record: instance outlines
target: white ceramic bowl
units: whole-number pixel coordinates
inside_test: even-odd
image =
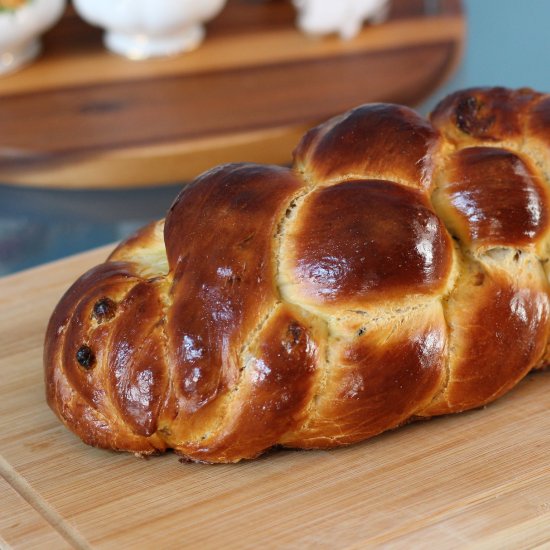
[[[104,40],[106,47],[116,53],[135,59],[143,59],[151,57],[171,55],[196,48],[202,41],[205,33],[203,23],[215,17],[225,5],[226,0],[74,0],[74,6],[81,17],[90,23],[106,29]]]
[[[389,11],[389,0],[292,0],[298,11],[298,27],[304,32],[311,35],[321,35],[337,33],[344,39],[351,39],[359,33],[364,22],[381,23],[386,19]]]
[[[54,25],[60,18],[65,8],[66,0],[30,0],[23,5],[12,10],[0,11],[0,74],[8,73],[21,67],[37,56],[40,51],[40,35]]]

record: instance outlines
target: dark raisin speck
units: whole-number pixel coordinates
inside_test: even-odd
[[[78,350],[76,354],[76,358],[79,364],[87,370],[93,368],[95,361],[95,356],[92,350],[86,345],[82,345]]]
[[[116,310],[116,303],[109,298],[105,297],[95,303],[93,310],[93,315],[95,319],[99,322],[112,319],[114,317]]]
[[[475,125],[479,107],[476,97],[468,96],[465,98],[461,99],[456,108],[456,121],[457,125],[461,131],[467,134],[471,134]]]
[[[303,330],[301,326],[296,323],[291,323],[288,328],[288,333],[290,337],[292,345],[296,345],[301,342],[300,341],[302,336]]]
[[[460,100],[456,108],[456,124],[463,133],[473,136],[473,137],[493,139],[490,131],[496,120],[495,116],[490,107],[479,101],[474,96],[468,96]]]

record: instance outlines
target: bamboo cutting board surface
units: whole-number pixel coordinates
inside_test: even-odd
[[[427,11],[425,0],[393,0],[389,20],[380,26],[369,26],[352,41],[343,41],[335,36],[314,40],[295,29],[295,12],[289,0],[254,1],[229,0],[221,15],[209,24],[206,40],[198,50],[179,56],[135,62],[108,53],[102,46],[100,31],[85,24],[71,11],[45,38],[43,56],[24,70],[0,78],[0,180],[12,184],[67,188],[136,186],[188,181],[214,164],[237,161],[287,164],[302,133],[314,124],[357,105],[372,101],[387,101],[415,105],[430,95],[457,66],[463,47],[466,27],[461,0],[439,0]]]
[[[7,547],[35,548],[39,549],[45,547],[64,549],[70,547],[68,543],[53,526],[22,497],[4,478],[0,478],[0,493],[2,501],[2,514],[0,514],[0,548]]]
[[[483,409],[408,426],[345,449],[307,452],[279,451],[247,463],[212,466],[180,463],[175,455],[168,454],[146,460],[87,447],[60,425],[45,403],[42,374],[42,340],[49,314],[62,293],[78,275],[107,256],[107,249],[100,249],[0,280],[0,474],[0,544],[21,548],[289,548],[362,548],[375,546],[397,548],[462,548],[473,544],[489,548],[529,548],[550,545],[550,371],[531,375],[506,397]]]

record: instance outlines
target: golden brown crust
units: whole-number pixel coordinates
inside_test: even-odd
[[[433,165],[432,153],[437,149],[438,134],[428,121],[419,116],[416,112],[404,106],[388,104],[369,104],[357,108],[320,126],[309,131],[294,152],[295,164],[298,170],[306,174],[319,185],[329,181],[345,179],[383,179],[401,182],[416,188],[423,188],[430,185]],[[390,157],[394,162],[388,163]]]
[[[290,170],[272,167],[248,166],[233,166],[207,173],[182,192],[167,217],[165,229],[168,259],[173,275],[166,329],[170,361],[179,367],[173,373],[173,389],[178,393],[180,409],[190,415],[235,385],[239,375],[240,353],[251,332],[274,306],[278,299],[275,277],[274,252],[274,234],[288,204],[303,185]]]
[[[286,306],[281,306],[274,313],[247,352],[240,383],[235,389],[224,421],[214,433],[210,433],[199,442],[186,446],[180,446],[179,451],[195,460],[215,462],[232,462],[243,457],[256,457],[295,427],[298,421],[306,416],[305,409],[311,399],[318,357],[318,350],[307,323]]]
[[[441,131],[449,141],[463,145],[470,141],[485,142],[500,142],[508,140],[522,140],[525,136],[526,122],[533,111],[533,106],[544,96],[528,88],[515,90],[498,87],[494,88],[474,88],[458,91],[445,98],[434,110],[431,116],[431,120],[434,126]]]
[[[49,322],[44,355],[49,405],[67,426],[90,445],[145,454],[172,448],[192,461],[232,462],[255,457],[276,444],[301,448],[325,448],[357,442],[420,417],[456,412],[485,405],[510,389],[530,371],[548,363],[550,330],[548,186],[550,175],[550,97],[526,89],[478,88],[455,93],[441,102],[429,122],[405,107],[380,104],[362,106],[308,132],[295,151],[295,169],[242,164],[222,166],[206,173],[182,191],[164,221],[147,226],[119,246],[106,262],[84,275],[63,297]]]
[[[381,322],[366,322],[345,339],[331,342],[335,364],[328,374],[322,393],[318,395],[316,405],[296,432],[288,434],[283,443],[289,447],[324,448],[357,442],[402,424],[424,404],[429,404],[443,382],[445,375],[445,359],[447,352],[447,328],[440,303],[434,302],[418,310],[400,314]]]
[[[96,446],[147,453],[153,452],[157,447],[155,436],[151,441],[140,427],[136,430],[131,421],[133,410],[120,406],[120,399],[113,398],[116,390],[110,382],[116,374],[110,371],[114,356],[120,352],[121,341],[113,341],[113,335],[118,331],[134,333],[126,340],[125,350],[129,359],[124,368],[131,367],[132,357],[142,344],[137,338],[143,327],[141,320],[126,317],[135,288],[149,284],[140,281],[135,272],[135,265],[125,262],[107,262],[88,272],[69,289],[58,305],[51,319],[47,330],[44,357],[46,368],[46,386],[48,402],[66,424],[88,443]],[[97,305],[107,297],[117,305],[113,316],[100,322],[94,314]],[[147,416],[154,414],[148,410],[146,416],[138,421],[142,426],[147,423]],[[142,389],[151,384],[152,378],[141,385]],[[149,308],[149,321],[153,311]],[[153,323],[159,323],[156,316]],[[130,394],[132,389],[125,387]]]
[[[496,251],[501,257],[496,259],[485,257],[464,273],[446,305],[446,317],[450,327],[448,364],[450,376],[443,392],[424,410],[417,412],[422,416],[461,411],[481,406],[495,399],[507,391],[523,378],[541,360],[548,340],[549,318],[548,283],[539,261],[534,256],[511,251]]]
[[[533,248],[548,230],[548,197],[544,184],[524,160],[507,149],[487,147],[470,147],[458,151],[450,156],[444,177],[440,184],[435,200],[440,211],[447,223],[463,242],[475,249],[503,246],[523,248]]]
[[[288,281],[296,300],[309,305],[333,305],[335,309],[366,309],[374,303],[397,299],[406,292],[414,294],[438,294],[446,285],[451,263],[451,250],[450,239],[443,225],[433,211],[424,194],[417,191],[389,181],[369,180],[353,180],[318,189],[311,193],[302,206],[299,219],[291,233],[287,233],[286,256],[285,266],[288,271]]]

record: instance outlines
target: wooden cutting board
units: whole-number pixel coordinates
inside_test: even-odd
[[[303,131],[318,122],[364,102],[387,101],[415,105],[431,94],[454,71],[462,52],[466,27],[461,0],[392,0],[390,17],[383,25],[366,27],[354,40],[344,42],[335,36],[315,40],[300,33],[295,26],[295,12],[289,0],[229,0],[226,8],[208,27],[207,39],[198,50],[180,56],[137,62],[110,54],[103,48],[100,31],[85,24],[71,11],[45,38],[44,55],[28,68],[0,79],[0,181],[12,184],[69,188],[138,186],[187,181],[216,164],[233,161],[287,163]]]
[[[62,293],[79,274],[107,256],[108,249],[100,249],[0,280],[0,465],[0,544],[21,548],[167,548],[361,548],[376,546],[391,548],[463,548],[473,544],[486,548],[529,548],[550,543],[550,371],[531,375],[503,399],[483,409],[408,426],[351,447],[332,451],[278,451],[248,463],[212,466],[180,463],[175,455],[168,454],[146,460],[87,447],[60,425],[45,404],[42,373],[42,340],[49,314]]]

